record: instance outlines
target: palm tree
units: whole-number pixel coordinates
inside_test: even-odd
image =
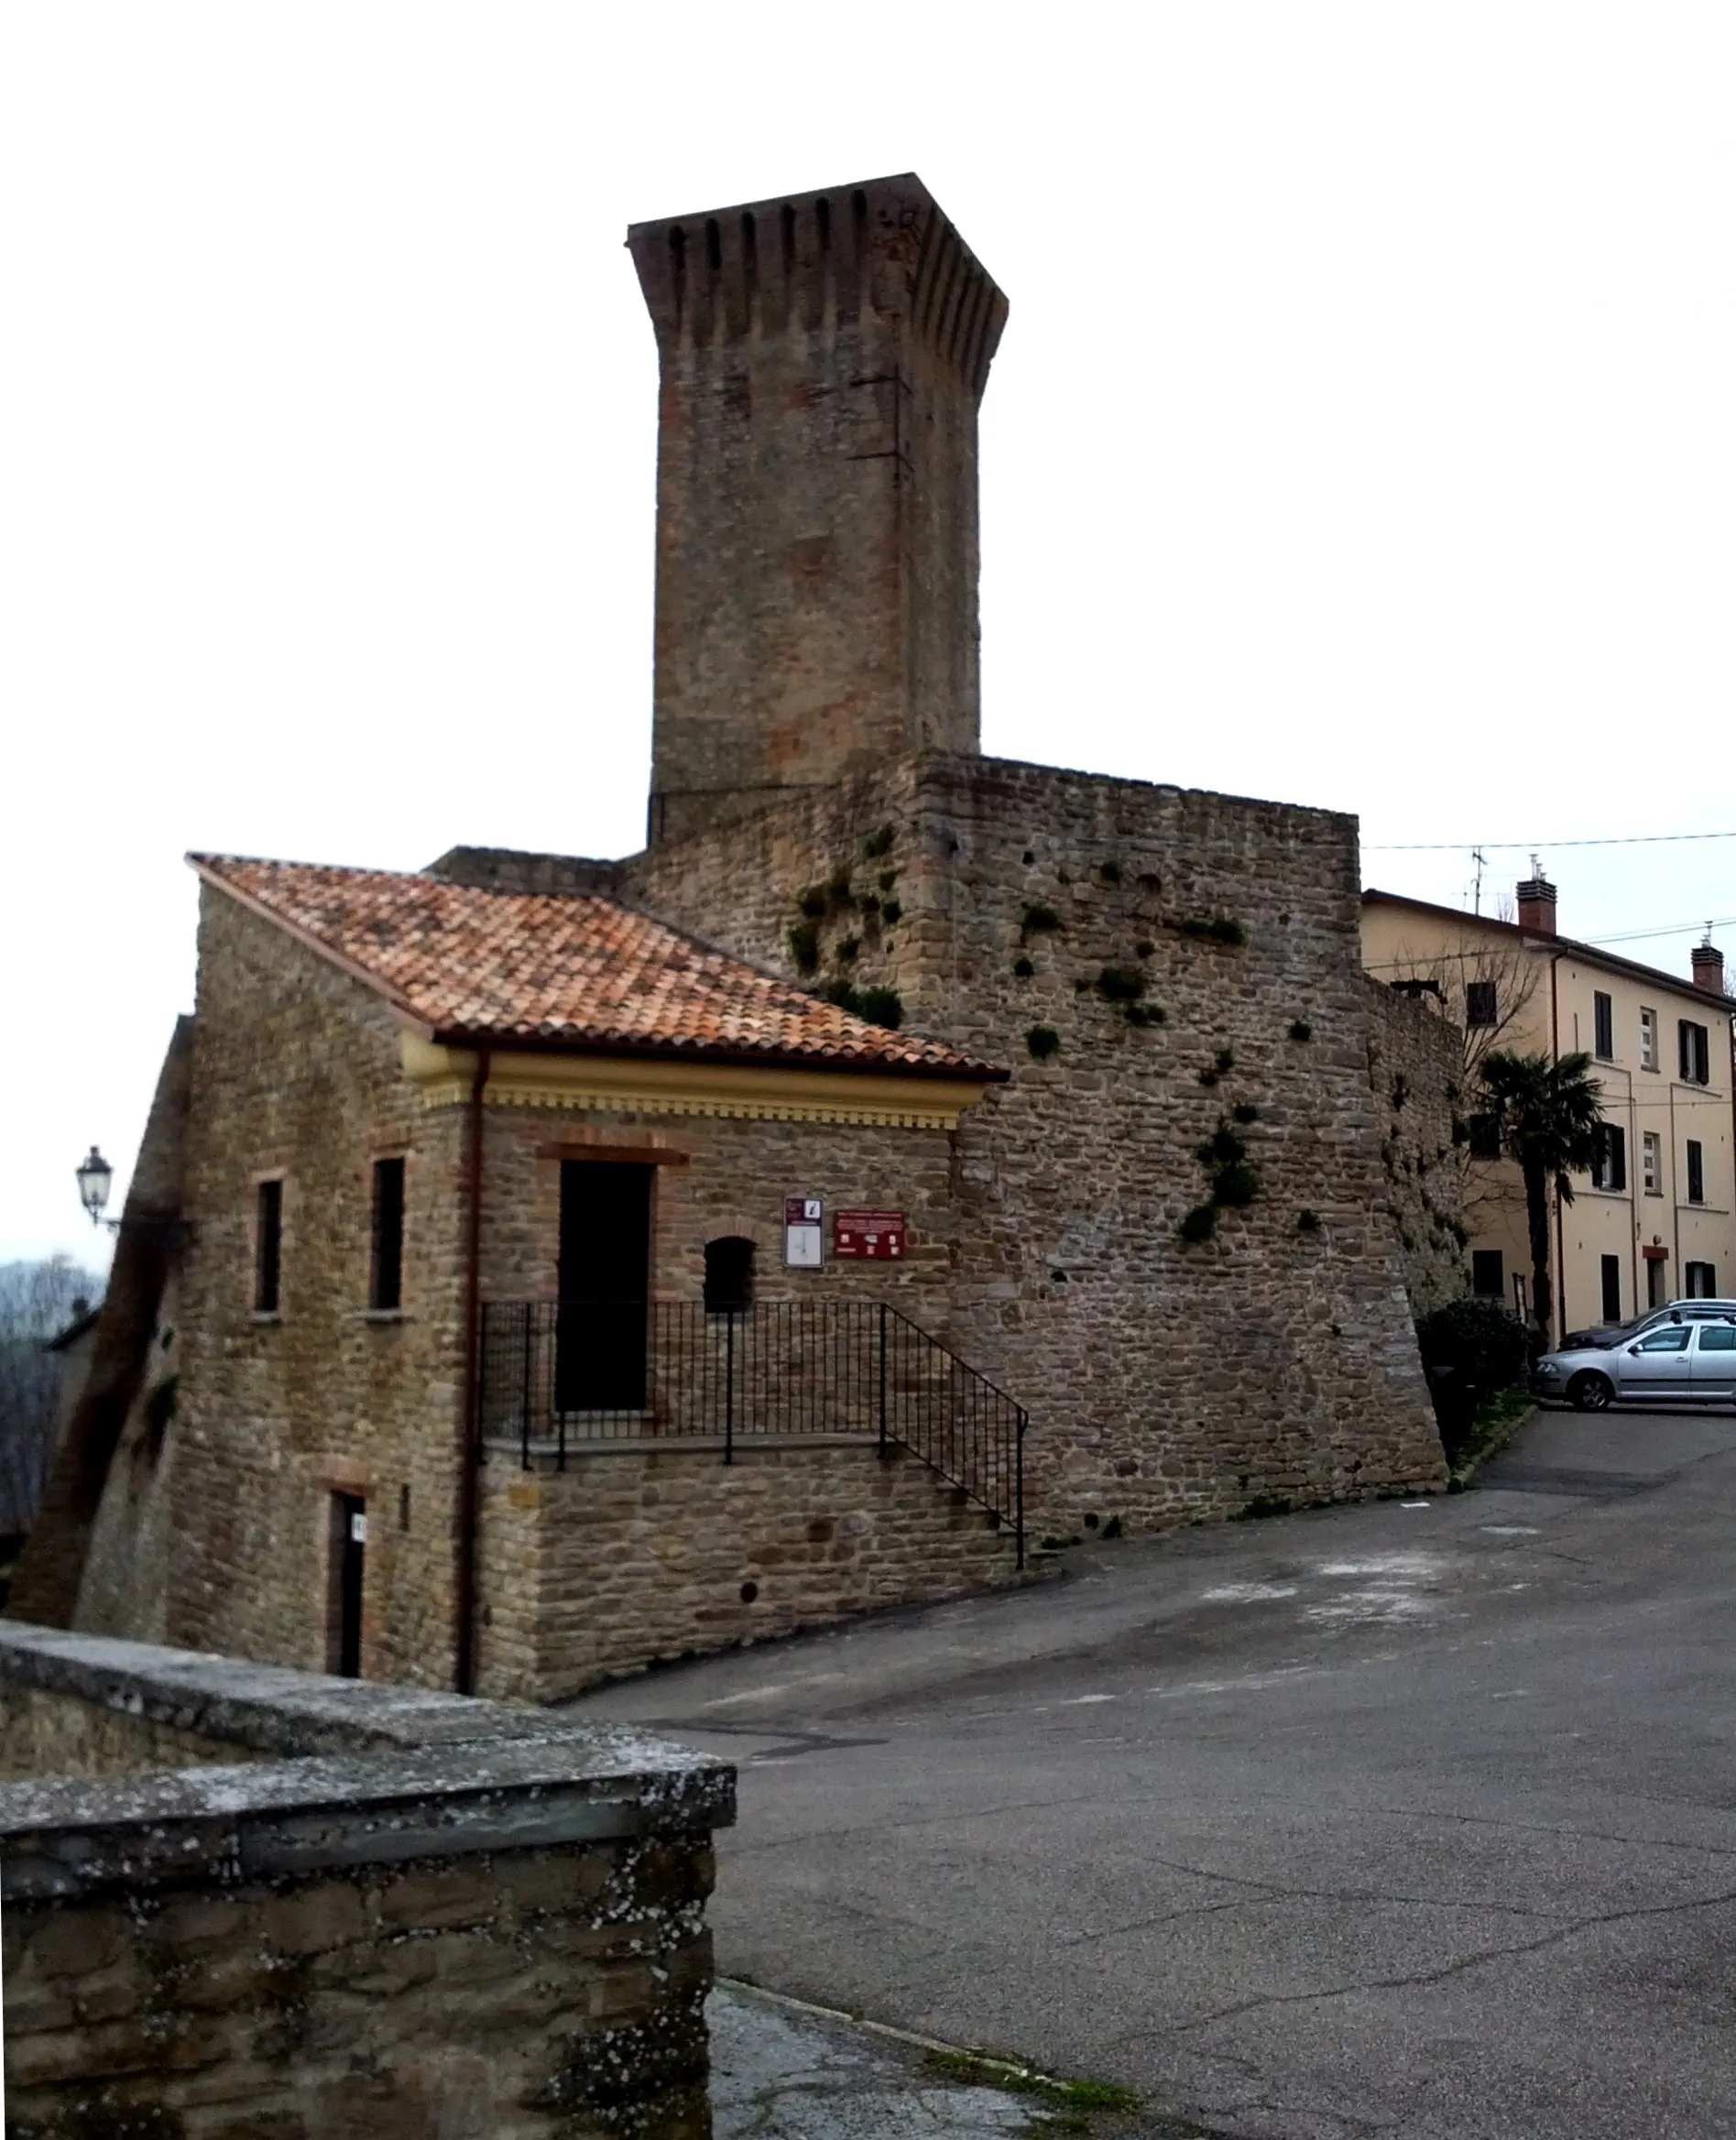
[[[1547,1189],[1551,1176],[1562,1203],[1573,1202],[1572,1171],[1592,1168],[1602,1150],[1601,1088],[1585,1052],[1571,1053],[1552,1063],[1545,1057],[1502,1051],[1487,1055],[1480,1067],[1480,1095],[1484,1109],[1493,1119],[1502,1148],[1520,1166],[1525,1193],[1532,1269],[1532,1315],[1541,1336],[1548,1342],[1552,1306]]]

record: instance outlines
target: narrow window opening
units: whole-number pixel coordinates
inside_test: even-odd
[[[1693,1204],[1704,1203],[1704,1191],[1703,1147],[1699,1141],[1687,1140],[1686,1149],[1687,1169],[1687,1200]]]
[[[1610,1060],[1614,1055],[1613,1034],[1613,1004],[1611,995],[1597,990],[1594,994],[1594,1051],[1599,1059]]]
[[[1624,1128],[1605,1122],[1600,1129],[1600,1150],[1591,1170],[1592,1186],[1604,1191],[1619,1192],[1626,1189],[1626,1154]]]
[[[829,252],[831,246],[831,217],[829,199],[821,196],[815,202],[815,218],[820,249],[823,254]]]
[[[793,206],[786,202],[780,213],[782,258],[786,276],[792,271],[795,260],[797,218]]]
[[[716,1239],[704,1244],[704,1307],[709,1313],[743,1312],[750,1308],[753,1301],[755,1244],[749,1239],[735,1236]]]
[[[281,1252],[282,1181],[275,1178],[257,1185],[254,1305],[256,1313],[274,1315],[279,1311]]]
[[[718,223],[715,218],[707,218],[705,225],[705,239],[708,265],[715,271],[721,268],[721,235]]]
[[[1618,1255],[1605,1253],[1600,1259],[1601,1297],[1602,1320],[1607,1324],[1619,1323],[1621,1319],[1621,1261]]]
[[[739,219],[745,269],[749,281],[754,280],[757,271],[757,231],[755,219],[751,213],[744,212]]]
[[[371,1239],[369,1307],[377,1312],[398,1311],[401,1305],[402,1262],[406,1162],[401,1156],[374,1163]]]

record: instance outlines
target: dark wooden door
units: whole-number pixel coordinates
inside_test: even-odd
[[[652,1166],[632,1163],[571,1161],[562,1163],[559,1309],[556,1359],[556,1405],[561,1412],[641,1410],[646,1403]]]

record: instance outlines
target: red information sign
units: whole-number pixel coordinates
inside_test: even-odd
[[[834,1257],[897,1261],[905,1252],[906,1221],[902,1212],[863,1210],[839,1210],[834,1215]]]

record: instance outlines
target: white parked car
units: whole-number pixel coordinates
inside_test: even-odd
[[[1602,1411],[1613,1403],[1661,1403],[1677,1406],[1736,1402],[1736,1305],[1698,1301],[1684,1305],[1682,1314],[1665,1310],[1614,1346],[1575,1347],[1543,1356],[1533,1371],[1530,1387],[1538,1397],[1564,1398],[1581,1411]]]

